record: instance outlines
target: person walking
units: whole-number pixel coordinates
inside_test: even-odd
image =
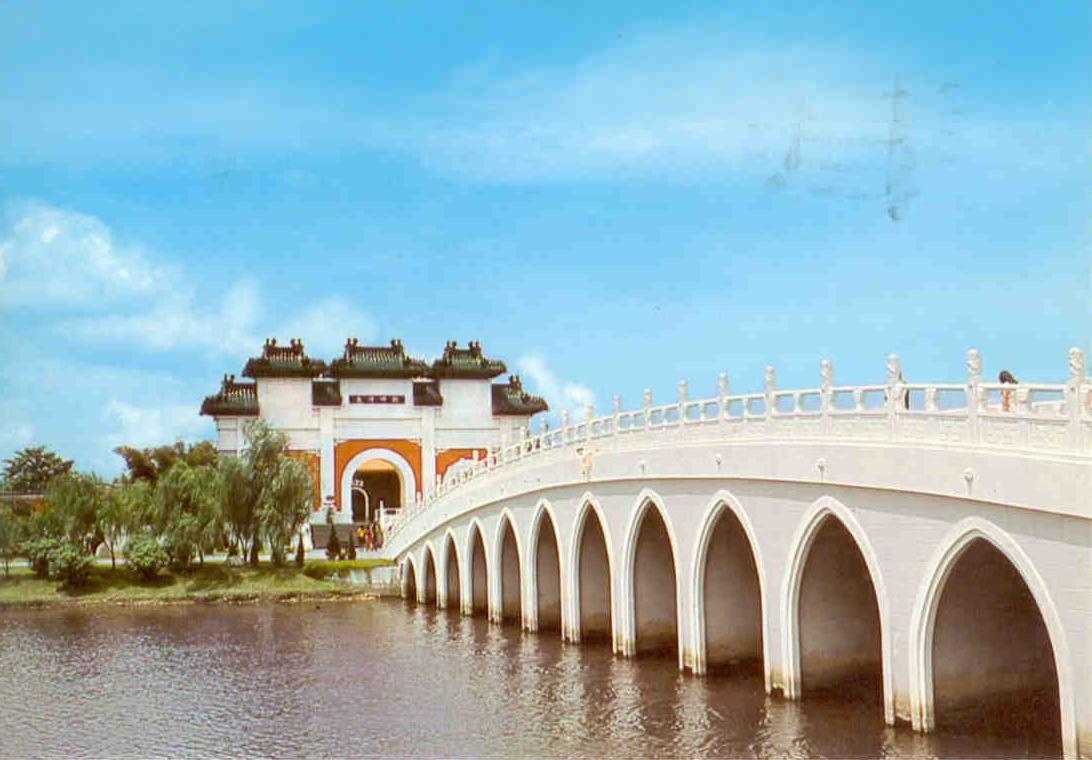
[[[1013,411],[1013,403],[1015,396],[1015,389],[1004,389],[1001,391],[1002,411],[1006,412]],[[1018,385],[1018,380],[1007,370],[1002,370],[999,374],[999,383],[1006,385]]]

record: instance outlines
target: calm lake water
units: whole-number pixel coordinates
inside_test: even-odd
[[[50,610],[0,613],[0,756],[288,755],[381,756],[748,756],[771,757],[852,756],[910,757],[1024,755],[1029,748],[1008,742],[950,735],[920,736],[906,728],[886,728],[877,706],[832,701],[789,702],[765,696],[760,678],[719,676],[697,678],[679,673],[672,660],[614,658],[606,646],[563,646],[554,635],[538,635],[391,600],[355,603]]]

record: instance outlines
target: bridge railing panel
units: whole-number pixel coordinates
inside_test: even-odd
[[[518,441],[490,449],[485,457],[438,484],[422,506],[414,505],[400,513],[393,531],[438,498],[444,498],[471,481],[505,476],[507,469],[555,452],[573,451],[587,458],[609,447],[643,445],[644,439],[672,441],[744,438],[816,439],[906,442],[1052,452],[1092,453],[1092,379],[1087,376],[1083,352],[1073,348],[1069,353],[1069,380],[1063,384],[982,382],[981,356],[973,350],[967,354],[968,377],[965,383],[913,383],[903,380],[898,356],[888,357],[886,384],[834,386],[831,362],[821,363],[821,387],[790,390],[776,388],[773,368],[767,368],[765,392],[730,395],[726,374],[719,378],[720,393],[712,398],[689,399],[687,382],[680,383],[677,402],[653,406],[649,390],[640,409],[623,410],[617,396],[612,414],[596,416],[590,406],[585,419],[571,423],[568,412],[562,412],[562,426],[532,434],[524,428]],[[595,452],[588,445],[590,441],[598,441]]]

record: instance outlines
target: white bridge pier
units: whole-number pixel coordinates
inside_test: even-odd
[[[855,387],[836,386],[829,362],[822,362],[818,388],[781,390],[770,367],[763,392],[733,396],[723,375],[716,397],[692,401],[683,382],[673,403],[654,406],[648,391],[640,408],[596,416],[523,435],[447,481],[428,502],[404,513],[390,531],[384,552],[400,564],[403,589],[420,601],[516,621],[529,631],[556,628],[567,642],[602,634],[623,657],[668,647],[682,667],[699,675],[720,664],[754,663],[768,689],[793,699],[830,684],[876,679],[885,719],[929,732],[960,706],[1036,689],[1052,704],[1065,757],[1092,756],[1092,388],[1082,351],[1072,349],[1065,383],[1004,385],[983,381],[979,353],[968,352],[965,384],[903,383],[897,356],[889,357],[885,383]]]

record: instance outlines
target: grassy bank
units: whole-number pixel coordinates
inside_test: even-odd
[[[0,607],[106,604],[121,603],[223,602],[258,600],[283,600],[314,597],[352,597],[365,593],[368,589],[328,580],[330,575],[350,568],[363,569],[389,564],[379,560],[358,560],[353,562],[325,563],[320,567],[310,564],[302,568],[292,566],[277,568],[263,561],[257,568],[231,566],[221,562],[209,562],[189,573],[163,573],[153,581],[143,581],[127,568],[94,567],[87,587],[74,591],[60,591],[56,582],[38,578],[27,567],[12,567],[9,578],[0,574]]]

